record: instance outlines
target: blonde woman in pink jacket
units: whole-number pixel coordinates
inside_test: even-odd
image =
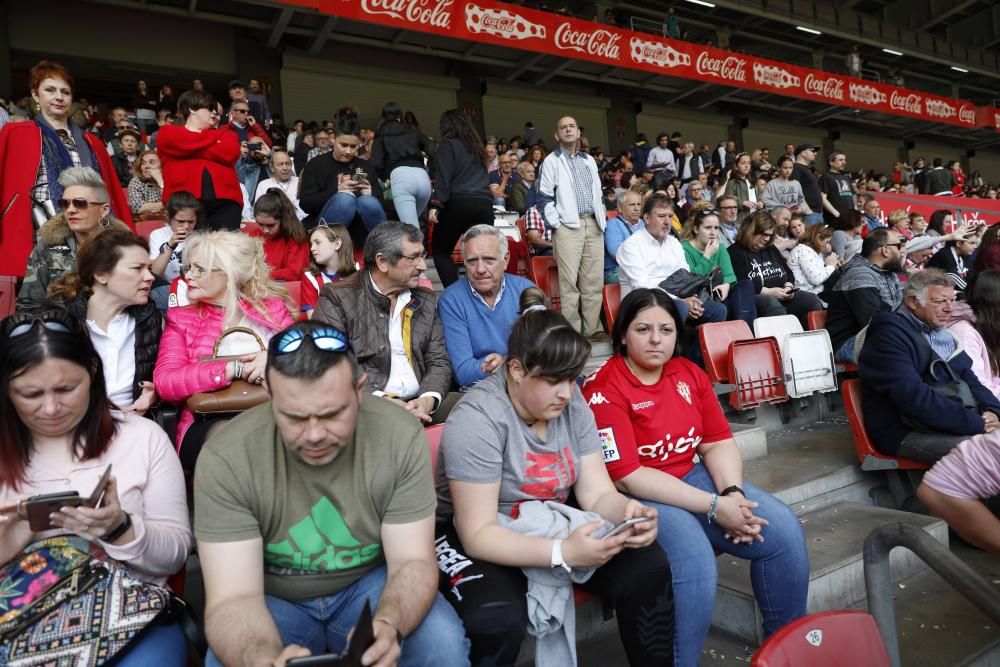
[[[266,345],[272,335],[293,323],[288,292],[272,280],[260,246],[260,241],[240,232],[210,231],[196,233],[186,243],[182,272],[188,285],[189,306],[168,309],[165,329],[161,338],[153,380],[163,401],[182,404],[194,394],[222,389],[238,378],[257,383],[263,383],[267,356],[251,337],[240,334],[226,337],[220,355],[242,355],[239,360],[211,361],[216,341],[224,331],[233,327],[245,327],[256,333]],[[181,412],[176,435],[176,442],[184,468],[193,470],[201,445],[230,417],[222,416],[195,420],[193,413],[185,407]]]

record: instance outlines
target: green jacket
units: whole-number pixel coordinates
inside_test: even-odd
[[[689,270],[695,274],[708,277],[716,266],[720,268],[723,282],[727,284],[731,284],[737,281],[727,249],[720,245],[719,249],[710,259],[705,257],[690,241],[683,241],[682,245]]]

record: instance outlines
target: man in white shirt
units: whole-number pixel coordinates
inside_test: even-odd
[[[660,133],[657,137],[657,146],[650,151],[647,161],[647,168],[653,171],[654,175],[661,172],[672,174],[676,174],[677,168],[675,157],[673,152],[669,147],[669,135],[666,133]]]
[[[684,251],[679,241],[670,234],[673,205],[668,196],[661,194],[652,194],[645,202],[642,216],[646,223],[644,228],[631,236],[620,245],[616,258],[619,266],[622,299],[633,290],[640,288],[656,288],[663,281],[680,269],[688,270]],[[698,323],[726,321],[727,307],[720,302],[709,300],[703,303],[698,296],[680,297],[671,294],[681,309],[681,314]]]
[[[299,208],[299,179],[294,172],[292,159],[288,151],[281,148],[274,148],[272,152],[270,168],[273,176],[258,183],[253,200],[254,202],[271,188],[278,188],[285,194],[295,207],[296,214],[299,220],[305,219],[309,215]]]

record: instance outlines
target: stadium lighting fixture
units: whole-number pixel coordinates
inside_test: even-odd
[[[886,48],[883,48],[882,51],[888,54],[896,56],[902,56],[905,55],[901,52]]]
[[[952,66],[951,69],[958,72],[963,73],[968,73],[968,70],[960,67]]]
[[[687,2],[711,8],[717,7],[713,3],[702,0],[687,0]]]
[[[822,35],[822,32],[811,28],[800,26],[796,26],[797,30],[808,33],[814,35]]]

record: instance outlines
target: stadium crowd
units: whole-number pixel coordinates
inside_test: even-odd
[[[77,96],[69,70],[44,60],[31,71],[31,97],[0,117],[0,243],[5,269],[21,278],[15,311],[0,323],[0,594],[12,602],[0,622],[16,624],[16,650],[42,659],[54,650],[30,605],[47,589],[80,578],[71,569],[90,562],[94,597],[133,590],[155,598],[196,547],[204,579],[208,665],[283,665],[294,657],[342,652],[367,604],[373,617],[364,665],[513,665],[527,633],[536,637],[536,665],[575,663],[574,584],[611,604],[630,665],[697,665],[711,620],[719,552],[748,560],[766,636],[805,614],[810,569],[802,527],[786,504],[744,480],[741,455],[701,360],[696,329],[714,322],[789,314],[801,319],[824,309],[837,360],[857,363],[869,436],[883,453],[935,464],[920,489],[920,498],[973,543],[1000,554],[1000,523],[983,502],[1000,491],[1000,225],[957,225],[947,209],[925,216],[880,209],[880,191],[996,197],[996,189],[938,157],[878,173],[847,170],[847,156],[807,144],[743,151],[731,140],[696,147],[679,132],[637,137],[632,149],[613,156],[591,145],[571,114],[514,138],[481,137],[464,111],[447,110],[430,131],[393,101],[385,103],[378,128],[361,127],[357,108],[342,107],[329,122],[284,124],[257,80],[231,82],[224,105],[196,81],[180,95],[139,82],[133,106],[102,111]],[[183,613],[130,617],[129,636],[111,643],[95,618],[65,630],[62,639],[92,646],[121,665],[186,665]],[[532,255],[554,256],[561,309],[549,309],[545,292],[510,268],[522,242]],[[618,283],[623,297],[613,324],[602,320],[603,287]],[[607,362],[584,378],[593,343],[607,339],[614,350]],[[523,220],[524,240],[493,223],[504,210]],[[440,447],[432,453],[426,433],[443,423]],[[428,251],[444,290],[428,281]]]

